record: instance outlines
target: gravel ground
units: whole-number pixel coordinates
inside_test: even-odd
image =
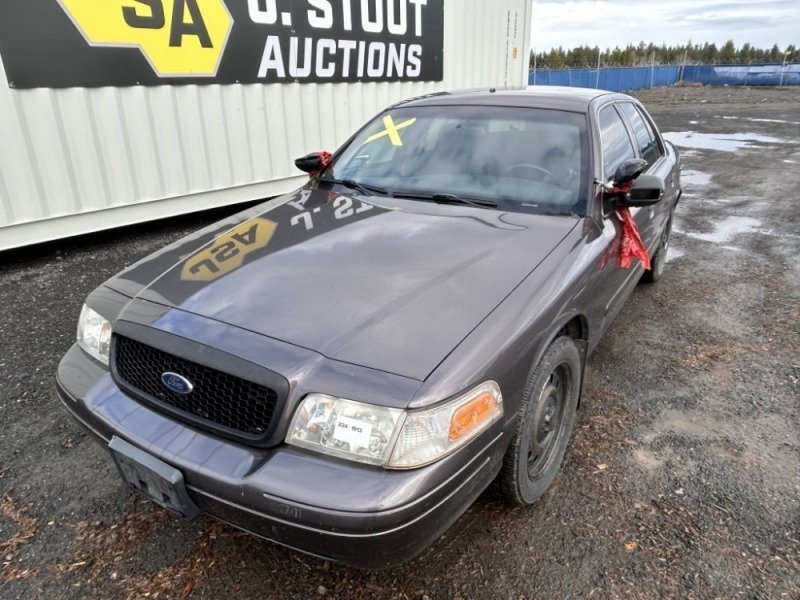
[[[682,146],[685,195],[678,209],[667,271],[660,283],[638,288],[589,361],[584,400],[563,471],[543,500],[531,508],[508,508],[490,488],[444,537],[411,563],[392,570],[366,572],[324,562],[248,536],[207,519],[183,523],[123,489],[110,458],[71,421],[53,396],[53,377],[58,360],[73,341],[76,318],[85,295],[105,278],[153,250],[223,215],[218,211],[0,254],[0,415],[0,598],[429,598],[701,598],[800,599],[800,218],[800,88],[667,88],[638,93],[664,131]]]

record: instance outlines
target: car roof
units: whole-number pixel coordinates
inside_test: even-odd
[[[591,103],[596,99],[606,96],[609,100],[627,98],[623,95],[602,90],[584,88],[549,86],[531,86],[526,89],[497,91],[491,90],[436,93],[406,100],[394,106],[418,106],[477,105],[559,109],[574,112],[587,112]]]

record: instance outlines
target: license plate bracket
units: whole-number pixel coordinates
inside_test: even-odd
[[[188,495],[182,473],[177,469],[125,441],[115,435],[108,446],[123,481],[129,486],[137,490],[157,504],[186,519],[191,519],[199,515],[200,511]]]

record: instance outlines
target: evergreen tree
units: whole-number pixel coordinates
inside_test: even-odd
[[[561,47],[552,49],[547,52],[539,52],[535,54],[536,67],[543,69],[559,69],[567,67],[577,68],[596,67],[599,53],[602,66],[629,66],[659,64],[717,64],[782,63],[785,57],[788,62],[800,62],[795,45],[789,45],[784,53],[776,43],[772,48],[757,48],[746,42],[738,49],[732,39],[728,40],[720,49],[713,43],[698,44],[688,40],[686,44],[673,46],[648,44],[643,41],[637,45],[629,44],[624,48],[617,47],[603,50],[596,46],[583,45],[565,50]],[[532,69],[534,62],[534,54],[532,51],[530,63]]]
[[[728,40],[722,48],[719,53],[719,62],[723,64],[732,64],[738,62],[736,48],[732,40]]]
[[[701,55],[702,59],[705,63],[712,64],[716,64],[719,52],[717,48],[715,43],[705,43],[702,50]]]
[[[750,43],[746,43],[742,45],[739,51],[739,62],[743,64],[749,64],[752,60],[752,49]]]

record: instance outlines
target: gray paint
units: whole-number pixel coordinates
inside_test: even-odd
[[[360,196],[343,187],[316,189],[313,180],[307,189],[240,214],[184,240],[131,267],[96,290],[86,302],[132,333],[162,332],[183,343],[212,348],[275,371],[288,381],[288,395],[269,442],[263,448],[231,443],[163,415],[123,394],[106,371],[75,346],[64,358],[58,372],[59,392],[68,410],[105,443],[115,434],[182,471],[193,499],[202,509],[248,530],[306,552],[367,567],[387,566],[412,557],[448,527],[495,477],[513,432],[525,382],[549,344],[568,321],[577,318],[582,323],[581,348],[591,352],[640,277],[641,267],[619,268],[615,252],[620,228],[598,186],[593,183],[586,217],[551,217]],[[497,381],[503,393],[505,417],[460,450],[431,465],[406,471],[387,471],[308,452],[282,444],[292,415],[304,395],[317,391],[388,406],[416,408],[439,403],[488,378]],[[260,215],[278,223],[270,243],[247,256],[241,266],[208,283],[180,280],[184,263],[220,244],[216,236]],[[559,105],[585,113],[592,127],[600,106],[629,98],[587,90],[568,100],[563,91],[537,93],[436,96],[418,102],[521,103]],[[646,244],[652,249],[680,195],[677,152],[667,143],[664,157],[649,170],[666,180],[666,198],[652,207],[633,210]],[[312,230],[291,222],[302,199],[319,218]],[[341,219],[327,213],[341,195],[355,212]],[[599,138],[591,134],[594,177],[602,178]],[[375,283],[382,268],[392,273],[389,284]]]

